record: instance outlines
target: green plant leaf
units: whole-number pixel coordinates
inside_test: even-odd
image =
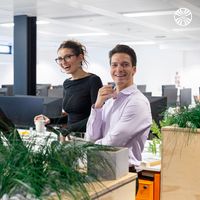
[[[86,169],[86,155],[90,150],[90,152],[106,150],[114,151],[116,148],[100,145],[96,145],[89,142],[77,141],[73,141],[61,144],[57,141],[54,141],[48,146],[50,138],[46,136],[45,142],[35,150],[36,141],[32,140],[27,142],[23,142],[18,132],[15,128],[8,129],[9,124],[1,120],[0,125],[0,198],[5,194],[12,196],[20,193],[25,197],[30,194],[34,198],[39,199],[43,199],[53,193],[61,200],[63,192],[69,195],[72,199],[77,200],[81,197],[86,200],[90,199],[86,186],[91,185],[93,181],[98,181],[94,175],[87,174],[87,171],[80,170],[79,162],[83,163],[83,164]],[[101,164],[103,163],[106,168],[106,162],[97,158],[92,161],[97,164]],[[53,130],[58,134],[57,130]]]

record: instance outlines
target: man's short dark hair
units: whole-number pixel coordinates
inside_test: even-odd
[[[136,66],[137,60],[137,58],[134,50],[130,47],[126,45],[119,44],[117,45],[109,52],[109,57],[110,63],[111,65],[111,60],[112,56],[116,53],[125,53],[129,55],[131,59],[132,65],[135,66]]]

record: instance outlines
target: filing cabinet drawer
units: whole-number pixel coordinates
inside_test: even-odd
[[[147,180],[139,179],[139,189],[137,195],[136,200],[153,200],[153,181]]]

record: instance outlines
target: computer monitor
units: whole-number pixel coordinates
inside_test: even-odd
[[[34,116],[35,116],[39,114],[43,114],[49,117],[55,117],[61,115],[62,109],[62,99],[60,98],[56,98],[42,97],[21,95],[17,96],[10,96],[0,97],[0,106],[3,111],[6,115],[16,126],[17,127],[24,128],[32,126],[34,126],[34,120],[33,122]]]
[[[152,115],[152,119],[155,121],[158,126],[160,126],[160,123],[159,122],[163,119],[165,110],[167,109],[167,97],[159,97],[151,96],[147,96],[147,97],[149,100],[151,108]],[[148,139],[150,140],[155,137],[151,131],[150,131]]]
[[[180,90],[180,106],[189,106],[192,102],[192,89],[190,88],[184,88]]]
[[[150,103],[152,115],[153,121],[154,119],[156,123],[159,124],[159,121],[163,119],[164,110],[165,112],[167,108],[167,97],[163,97],[151,96],[147,96],[148,99]]]

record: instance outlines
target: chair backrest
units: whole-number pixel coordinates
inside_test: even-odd
[[[170,107],[170,106],[175,107],[177,104],[177,88],[164,88],[163,92],[163,96],[167,97],[167,106]]]
[[[36,89],[36,95],[39,96],[48,96],[48,91],[51,86],[51,84],[37,84]]]
[[[142,93],[145,92],[146,92],[146,85],[137,85],[137,89],[141,91]]]
[[[13,85],[11,84],[4,84],[3,83],[2,88],[7,88],[7,96],[13,96]]]
[[[167,88],[176,88],[176,85],[172,84],[167,84],[169,85],[162,85],[162,96],[164,96],[164,89]]]
[[[180,90],[180,106],[189,106],[191,104],[192,100],[192,89],[190,88],[184,88]]]
[[[152,96],[152,92],[143,92],[143,94],[147,97],[148,96]]]
[[[8,94],[8,89],[6,88],[0,88],[0,96],[7,96]]]
[[[54,86],[54,87],[49,89],[48,92],[48,96],[51,97],[56,97],[63,98],[63,86],[61,85],[59,86]]]

